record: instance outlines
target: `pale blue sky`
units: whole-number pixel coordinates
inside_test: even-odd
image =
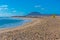
[[[60,0],[0,0],[0,16],[8,16],[17,15],[22,16],[26,15],[31,12],[35,12],[33,11],[38,12],[45,14],[52,14],[53,13],[60,14]]]

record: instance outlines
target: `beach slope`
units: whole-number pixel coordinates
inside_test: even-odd
[[[3,40],[60,40],[60,16],[55,17],[57,18],[48,17],[36,18],[23,18],[26,19],[31,19],[33,21],[31,22],[26,24],[20,27],[13,28],[11,29],[1,30],[0,33],[0,39]]]

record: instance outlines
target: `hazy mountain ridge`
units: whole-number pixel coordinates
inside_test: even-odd
[[[41,16],[52,16],[53,15],[60,16],[60,14],[53,14],[55,13],[51,14],[46,14],[38,12],[31,12],[27,15],[23,16],[11,16],[14,17],[33,17],[31,16],[35,17],[39,17],[38,16],[40,17]]]

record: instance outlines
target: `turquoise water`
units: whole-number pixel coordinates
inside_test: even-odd
[[[21,26],[28,22],[30,22],[30,20],[26,20],[24,19],[25,20],[21,19],[16,18],[18,19],[14,18],[0,18],[0,28],[4,28],[2,29],[7,28],[13,28],[19,26]]]

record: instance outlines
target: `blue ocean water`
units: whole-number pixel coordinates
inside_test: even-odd
[[[0,18],[0,28],[4,29],[5,28],[13,28],[19,26],[21,26],[28,22],[32,22],[29,20],[24,20],[26,19],[22,20],[24,19],[12,18]]]

